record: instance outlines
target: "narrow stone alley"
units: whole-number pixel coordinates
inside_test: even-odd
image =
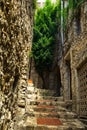
[[[56,4],[51,3],[51,0],[46,0],[46,7],[44,1],[40,3],[35,0],[0,0],[0,130],[87,130],[87,0],[53,0]],[[36,2],[40,6],[44,6],[44,10],[37,8]],[[36,21],[36,15],[37,13],[37,24]],[[31,48],[36,47],[33,49]]]

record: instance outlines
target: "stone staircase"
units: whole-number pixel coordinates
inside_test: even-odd
[[[63,97],[56,97],[52,95],[56,95],[54,94],[56,93],[50,90],[47,90],[37,89],[33,87],[29,87],[27,90],[27,107],[26,112],[24,116],[24,123],[22,122],[23,123],[18,130],[86,130],[85,126],[84,125],[80,120],[79,122],[77,115],[70,110],[66,109],[67,105],[66,104],[63,100]]]

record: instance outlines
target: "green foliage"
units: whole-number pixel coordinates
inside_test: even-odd
[[[33,39],[32,52],[36,67],[37,70],[40,75],[44,73],[43,72],[50,69],[52,65],[53,61],[53,57],[55,40],[55,34],[57,33],[58,27],[58,9],[59,3],[55,5],[56,4],[52,4],[50,0],[47,0],[44,7],[42,8],[38,8],[35,16],[34,28],[33,30],[34,34]]]

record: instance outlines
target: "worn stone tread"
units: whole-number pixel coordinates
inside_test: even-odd
[[[48,118],[50,117],[46,118],[42,118],[40,117],[38,118],[37,119],[37,124],[48,125],[56,125],[54,126],[62,125],[62,122],[57,118]]]

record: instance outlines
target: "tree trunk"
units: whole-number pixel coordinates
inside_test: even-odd
[[[43,89],[49,89],[49,72],[45,71],[47,72],[43,72],[41,76],[43,83]]]

